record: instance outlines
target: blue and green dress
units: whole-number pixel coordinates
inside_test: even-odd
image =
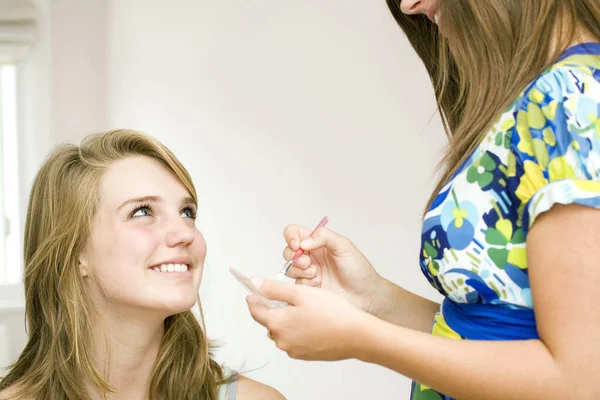
[[[549,210],[556,204],[577,204],[600,209],[600,43],[583,43],[567,49],[559,59],[528,86],[493,126],[472,155],[436,196],[424,219],[420,260],[421,269],[429,281],[445,298],[432,326],[432,334],[459,340],[521,340],[538,338],[529,279],[526,243],[528,231],[539,215]],[[411,400],[448,400],[452,399],[414,381],[412,388]]]

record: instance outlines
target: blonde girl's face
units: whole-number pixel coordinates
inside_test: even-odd
[[[197,205],[185,187],[173,173],[158,161],[145,156],[133,156],[116,162],[108,168],[102,178],[99,190],[99,206],[93,221],[91,236],[86,249],[80,258],[80,270],[98,307],[112,307],[125,316],[131,313],[140,316],[140,311],[147,311],[164,317],[190,309],[196,301],[206,254],[206,242],[195,224]]]

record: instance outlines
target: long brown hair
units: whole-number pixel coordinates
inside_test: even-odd
[[[143,134],[126,129],[88,136],[79,147],[72,145],[61,146],[50,154],[35,178],[29,201],[24,239],[26,315],[29,337],[28,343],[8,374],[0,383],[0,391],[9,387],[16,390],[13,398],[60,399],[90,399],[85,386],[86,379],[106,394],[112,391],[105,377],[95,368],[92,357],[91,331],[99,319],[84,289],[78,266],[78,256],[84,249],[92,228],[92,219],[98,207],[98,186],[103,173],[114,162],[131,155],[143,155],[157,160],[176,175],[196,201],[197,195],[192,180],[184,167],[164,145]],[[223,381],[223,371],[212,358],[210,345],[205,332],[202,314],[200,323],[190,310],[168,317],[164,323],[165,332],[152,373],[150,388],[150,399],[217,399],[218,387]]]
[[[423,15],[408,16],[401,12],[399,0],[386,0],[390,11],[424,64],[433,83],[437,102],[449,143],[440,165],[443,172],[428,202],[427,209],[436,195],[482,141],[489,128],[535,77],[541,73],[571,44],[578,39],[578,34],[585,33],[600,42],[600,3],[596,0],[440,0],[442,36],[436,25]]]

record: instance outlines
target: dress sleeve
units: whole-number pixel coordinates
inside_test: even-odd
[[[600,207],[600,72],[591,68],[575,67],[548,71],[538,78],[526,91],[520,102],[516,105],[515,114],[516,123],[512,131],[510,151],[513,157],[515,179],[511,187],[513,197],[519,200],[523,228],[526,232],[534,223],[537,217],[557,204],[577,204],[596,208]]]

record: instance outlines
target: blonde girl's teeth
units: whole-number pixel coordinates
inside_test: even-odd
[[[154,271],[159,272],[184,272],[189,270],[189,269],[188,265],[184,264],[162,264],[160,267],[158,266],[152,268]]]

